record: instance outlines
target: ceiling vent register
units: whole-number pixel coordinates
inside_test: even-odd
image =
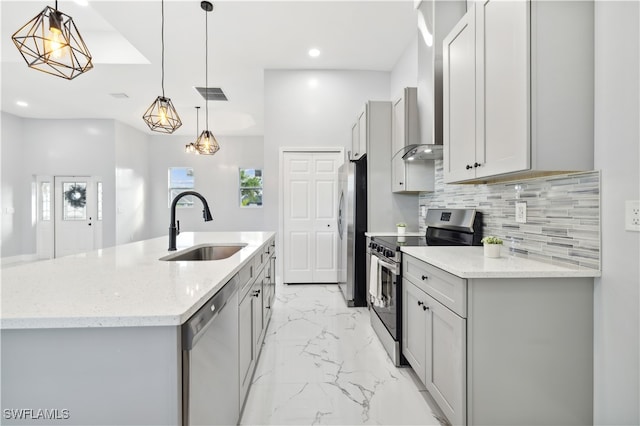
[[[209,87],[210,88],[202,87],[195,87],[196,91],[207,101],[229,101],[225,94],[221,88]]]

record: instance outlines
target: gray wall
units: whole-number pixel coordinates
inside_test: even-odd
[[[195,131],[192,136],[156,135],[150,137],[148,157],[149,177],[148,184],[150,192],[151,206],[147,217],[149,237],[168,235],[168,228],[170,221],[170,214],[167,184],[168,180],[168,168],[173,167],[190,167],[194,168],[195,189],[206,198],[215,220],[205,223],[202,218],[202,205],[197,199],[194,208],[179,208],[175,217],[180,221],[181,231],[241,231],[276,230],[264,224],[264,208],[241,208],[239,198],[239,168],[264,169],[263,137],[259,136],[216,136],[221,148],[214,156],[204,156],[184,153],[185,144],[195,141]],[[265,205],[273,205],[272,199],[264,197]]]
[[[640,115],[640,67],[639,63],[640,43],[640,9],[638,1],[597,1],[596,5],[595,80],[595,168],[602,171],[602,277],[595,282],[595,323],[594,350],[595,373],[594,380],[595,397],[594,423],[600,425],[640,425],[640,365],[639,338],[640,324],[640,274],[638,263],[640,256],[640,233],[624,230],[624,200],[640,200],[640,160],[638,119]]]
[[[25,210],[24,206],[30,205],[30,199],[31,195],[30,182],[24,170],[25,152],[23,144],[23,129],[22,118],[3,112],[1,112],[1,187],[1,207],[0,215],[2,228],[0,250],[0,256],[4,257],[15,256],[25,253],[34,253],[36,244],[35,238],[25,238],[25,233],[30,223],[31,217],[31,208]]]
[[[116,229],[115,244],[121,244],[150,238],[149,228],[146,223],[151,207],[150,197],[149,160],[149,136],[129,126],[119,122],[115,122],[115,179],[116,183],[115,198]]]

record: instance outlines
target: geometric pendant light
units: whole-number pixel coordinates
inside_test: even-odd
[[[29,21],[21,28],[13,34],[12,40],[22,55],[28,66],[43,72],[70,80],[93,68],[91,55],[71,17],[57,10],[57,0],[55,1],[55,8],[45,7],[42,12]]]
[[[159,132],[171,134],[182,125],[180,118],[177,113],[170,98],[165,97],[164,86],[164,0],[162,0],[162,22],[161,33],[162,55],[162,77],[161,81],[162,89],[162,95],[157,97],[155,101],[151,105],[143,115],[143,119],[151,130]]]
[[[214,155],[220,148],[218,143],[212,132],[209,131],[209,127],[208,100],[206,100],[206,129],[201,133],[196,142],[196,149],[198,154],[203,155]],[[205,90],[208,90],[208,13],[213,10],[213,5],[208,1],[201,1],[201,7],[205,12]]]

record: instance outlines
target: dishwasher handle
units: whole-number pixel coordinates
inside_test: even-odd
[[[186,322],[182,326],[182,350],[188,351],[192,349],[209,326],[226,305],[228,301],[238,288],[240,279],[238,273],[231,279],[210,299]]]

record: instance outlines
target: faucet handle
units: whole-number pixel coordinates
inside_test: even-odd
[[[180,233],[180,223],[178,219],[176,222],[176,235],[179,235]]]

